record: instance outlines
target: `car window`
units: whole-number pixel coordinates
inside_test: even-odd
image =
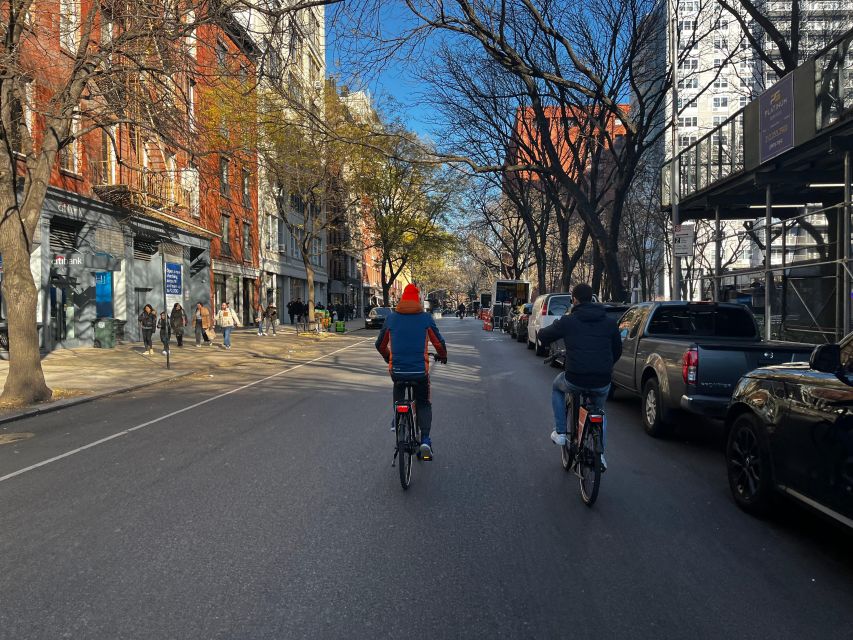
[[[556,296],[548,299],[548,315],[555,316],[563,316],[571,307],[571,296]]]
[[[377,316],[386,316],[390,315],[391,311],[391,309],[386,307],[378,307],[373,310]]]
[[[636,331],[632,333],[639,315],[639,308],[631,308],[622,316],[618,323],[619,332],[623,340],[631,335],[635,335]]]
[[[710,305],[706,307],[683,307],[679,306],[661,307],[654,315],[649,326],[649,335],[673,335],[750,338],[756,337],[756,326],[748,311],[744,308],[730,307],[716,307]]]

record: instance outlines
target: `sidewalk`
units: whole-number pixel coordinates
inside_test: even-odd
[[[166,358],[162,353],[162,343],[154,336],[154,355],[144,355],[142,342],[120,344],[114,349],[79,348],[54,350],[41,361],[47,385],[54,391],[54,398],[49,402],[27,407],[0,406],[0,424],[25,417],[56,410],[111,395],[225,366],[236,368],[288,362],[314,347],[318,342],[349,334],[364,327],[363,319],[348,321],[346,334],[324,333],[303,333],[296,335],[295,327],[288,324],[276,326],[277,335],[259,336],[256,327],[239,328],[232,335],[232,350],[224,350],[221,333],[217,333],[213,346],[195,347],[194,335],[185,336],[183,348],[178,348],[173,337],[171,344],[170,369],[166,369]],[[0,389],[5,382],[9,363],[0,359]]]

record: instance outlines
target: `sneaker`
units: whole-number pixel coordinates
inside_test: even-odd
[[[555,429],[551,435],[551,439],[553,443],[559,446],[565,446],[567,441],[565,433],[558,433]]]
[[[424,461],[428,461],[432,460],[433,456],[433,452],[431,446],[431,438],[425,437],[421,443],[419,450],[419,459]]]
[[[604,473],[607,469],[607,465],[605,457],[603,453],[601,455],[600,453],[600,458],[601,472]]]

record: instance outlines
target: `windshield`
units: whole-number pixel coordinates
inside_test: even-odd
[[[571,296],[554,296],[548,302],[548,315],[563,315],[571,309]]]
[[[758,334],[753,318],[746,308],[734,307],[720,307],[709,305],[707,306],[680,306],[662,307],[656,312],[649,325],[648,333],[654,335],[677,335],[742,338],[756,338]]]
[[[386,316],[390,315],[392,309],[385,307],[375,307],[371,313],[375,316]]]

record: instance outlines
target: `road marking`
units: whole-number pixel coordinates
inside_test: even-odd
[[[108,442],[198,407],[254,386],[295,370],[314,363],[356,346],[372,340],[372,338],[367,338],[304,363],[289,368],[234,389],[206,399],[127,429],[37,463],[0,477],[0,482],[3,482],[52,463]]]

